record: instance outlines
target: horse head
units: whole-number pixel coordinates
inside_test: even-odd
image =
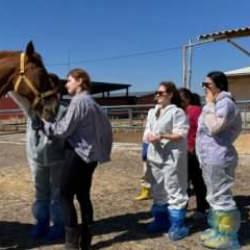
[[[31,109],[41,118],[48,120],[55,116],[56,110],[58,103],[58,96],[57,79],[59,78],[52,77],[49,75],[44,65],[41,57],[35,50],[32,42],[28,42],[25,52],[17,51],[8,51],[0,52],[0,97],[4,95],[10,91],[14,91],[15,95],[17,95],[26,100],[29,104]]]

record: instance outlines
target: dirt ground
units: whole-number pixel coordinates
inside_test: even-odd
[[[152,201],[147,201],[137,202],[133,200],[139,189],[139,181],[141,174],[140,145],[134,143],[141,137],[127,134],[126,139],[130,144],[115,143],[111,162],[101,166],[97,170],[94,177],[92,196],[95,210],[95,218],[96,222],[93,227],[94,236],[93,241],[93,249],[130,250],[180,250],[184,249],[197,250],[203,249],[199,243],[199,232],[205,229],[206,225],[205,221],[193,221],[188,218],[188,222],[191,228],[191,234],[185,239],[175,243],[169,241],[166,235],[148,235],[145,229],[147,224],[150,220],[150,215],[149,211]],[[31,213],[31,208],[33,192],[30,173],[25,160],[24,143],[24,138],[23,134],[16,135],[0,136],[0,145],[1,149],[0,156],[0,249],[63,249],[62,242],[57,242],[53,245],[43,241],[32,242],[29,236],[29,232],[33,223]],[[239,206],[242,213],[242,224],[240,234],[240,239],[243,250],[250,249],[250,204],[249,187],[250,173],[249,169],[250,149],[250,134],[242,135],[236,144],[240,152],[240,165],[237,170],[236,177],[236,184],[234,188],[235,198]],[[188,211],[188,216],[192,216],[194,205],[194,198],[191,198]],[[116,141],[120,141],[121,136],[115,135]]]

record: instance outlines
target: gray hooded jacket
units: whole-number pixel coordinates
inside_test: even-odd
[[[51,165],[55,164],[64,160],[64,138],[53,138],[53,140],[46,135],[41,129],[38,130],[34,128],[38,122],[33,113],[32,112],[28,114],[27,124],[26,141],[27,139],[26,148],[26,152],[28,160],[30,160],[40,165]],[[60,103],[58,110],[55,120],[60,120],[64,115],[66,111],[66,107]]]
[[[45,128],[46,134],[50,135],[54,137],[67,139],[68,142],[77,154],[87,163],[96,161],[102,163],[110,160],[113,139],[112,134],[112,128],[107,116],[101,108],[93,99],[87,92],[82,92],[75,95],[72,99],[65,115],[61,120],[54,123],[45,122]]]
[[[240,113],[238,109],[229,92],[222,91],[217,97],[215,103],[210,103],[206,104],[203,108],[202,113],[199,119],[196,141],[196,150],[199,160],[202,165],[225,166],[237,165],[238,158],[237,153],[233,145],[233,143],[240,133],[242,124]]]

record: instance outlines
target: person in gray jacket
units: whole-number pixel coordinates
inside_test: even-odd
[[[47,134],[54,138],[62,138],[67,140],[67,147],[65,163],[63,169],[61,185],[62,189],[62,194],[64,213],[66,238],[65,239],[65,247],[67,250],[82,249],[86,250],[90,248],[92,235],[90,226],[93,221],[93,209],[90,196],[92,177],[97,164],[109,161],[112,147],[112,130],[111,125],[105,113],[101,108],[88,93],[91,87],[90,78],[86,71],[79,69],[73,69],[68,74],[66,86],[68,93],[73,96],[65,116],[59,121],[52,123],[44,121],[44,128]],[[74,196],[76,196],[80,206],[82,224],[80,233],[81,238],[79,246],[79,236],[76,209],[74,205]]]
[[[43,131],[43,123],[36,115],[27,99],[12,91],[10,95],[23,111],[27,118],[26,139],[26,153],[28,162],[31,170],[35,191],[35,196],[32,208],[32,212],[36,222],[32,229],[31,236],[35,239],[44,237],[48,240],[56,240],[62,238],[64,235],[64,221],[60,196],[60,181],[65,152],[64,147],[64,139],[53,139],[48,137]],[[50,74],[51,79],[58,88],[58,97],[57,95],[58,101],[57,113],[55,120],[61,119],[66,111],[66,105],[61,102],[60,96],[62,88],[60,86],[59,78],[54,74]]]
[[[239,249],[238,232],[240,225],[240,213],[233,198],[231,188],[234,182],[234,175],[238,160],[238,156],[233,143],[240,133],[242,124],[240,113],[230,92],[228,92],[228,83],[227,78],[223,72],[217,71],[208,73],[206,80],[203,84],[206,96],[206,104],[203,108],[201,115],[199,119],[196,141],[196,150],[200,163],[204,180],[207,188],[207,200],[210,206],[210,210],[208,218],[208,223],[210,228],[201,234],[201,239],[204,246],[216,249]]]
[[[31,170],[35,191],[35,197],[32,208],[32,212],[36,222],[31,233],[34,239],[45,236],[46,240],[56,240],[64,237],[64,224],[63,213],[60,195],[60,183],[62,168],[64,161],[64,140],[60,138],[50,138],[44,134],[42,125],[43,125],[42,121],[31,111],[30,111],[27,119],[26,148],[27,159]],[[66,111],[66,106],[59,104],[57,114],[55,120],[61,119]],[[52,227],[49,226],[52,222]]]

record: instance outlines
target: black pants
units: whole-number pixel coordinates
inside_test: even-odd
[[[78,203],[79,201],[81,215],[82,225],[88,225],[92,223],[93,219],[93,208],[90,196],[91,187],[92,181],[92,177],[95,169],[97,165],[97,162],[86,163],[71,149],[66,151],[65,163],[63,169],[61,183],[61,194],[63,203],[64,217],[66,227],[75,227],[78,225],[76,209],[74,205],[74,197],[76,196]]]
[[[199,165],[199,162],[195,153],[188,152],[188,177],[189,183],[191,182],[193,186],[195,195],[196,195],[197,205],[197,211],[201,212],[205,212],[205,210],[209,208],[209,206],[206,200],[206,187],[202,176],[202,172]]]

